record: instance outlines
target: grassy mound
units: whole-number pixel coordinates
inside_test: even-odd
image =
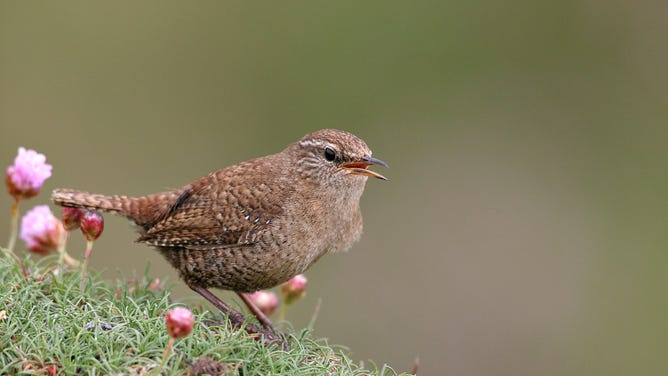
[[[34,261],[27,256],[24,270],[12,258],[0,256],[0,374],[156,374],[169,338],[165,328],[164,312],[175,305],[169,301],[169,292],[146,277],[135,280],[113,282],[100,279],[93,270],[89,275],[84,290],[80,290],[81,280],[79,269],[59,270],[55,264],[55,257],[49,257]],[[313,339],[308,331],[289,333],[290,343],[288,352],[277,346],[265,346],[242,330],[232,328],[222,315],[190,306],[196,317],[195,327],[189,337],[177,340],[162,373],[170,375],[217,373],[236,375],[319,375],[323,374],[350,375],[376,374],[383,375],[397,375],[390,367],[365,369],[363,365],[353,363],[342,348],[329,345],[324,339]]]

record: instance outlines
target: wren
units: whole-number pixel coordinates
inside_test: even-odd
[[[262,323],[270,329],[272,325],[243,294],[273,287],[304,271],[325,254],[347,250],[362,234],[362,218],[359,203],[368,177],[388,180],[383,176],[367,168],[372,165],[388,166],[385,162],[375,158],[366,143],[352,134],[339,130],[325,129],[308,134],[279,153],[250,160],[218,170],[176,190],[136,197],[99,195],[68,189],[56,189],[51,198],[56,205],[109,212],[125,217],[135,224],[140,235],[137,241],[156,248],[179,273],[184,282],[222,311],[228,313],[233,324],[240,325],[244,318],[210,292],[209,287],[236,291]]]

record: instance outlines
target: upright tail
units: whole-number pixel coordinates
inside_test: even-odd
[[[180,195],[181,191],[173,191],[138,197],[119,196],[117,195],[111,196],[96,194],[70,189],[57,189],[53,191],[51,198],[54,203],[60,206],[80,208],[91,210],[99,210],[119,215],[127,218],[133,221],[138,225],[145,228],[158,221],[174,204]]]

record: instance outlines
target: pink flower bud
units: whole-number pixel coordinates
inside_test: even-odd
[[[42,254],[47,254],[58,249],[66,240],[66,231],[61,221],[56,218],[51,212],[48,206],[43,205],[35,207],[24,215],[21,222],[21,231],[20,236],[25,242],[30,251]]]
[[[42,154],[40,154],[33,150],[27,150],[21,146],[18,150],[18,154],[13,164],[7,168],[5,182],[9,193],[16,199],[26,199],[36,196],[39,192],[45,180],[51,176],[52,166],[45,163],[46,157]]]
[[[306,293],[307,279],[303,274],[300,274],[295,276],[288,281],[281,285],[281,290],[285,300],[285,304],[289,304],[304,297]]]
[[[66,230],[71,231],[77,228],[79,228],[82,217],[84,213],[84,210],[78,208],[64,207],[63,206],[61,214],[62,220]]]
[[[272,292],[261,290],[248,295],[249,299],[267,316],[269,316],[275,311],[278,306],[279,301],[277,296]]]
[[[168,311],[165,314],[167,333],[173,338],[180,338],[188,336],[192,331],[194,324],[194,317],[191,311],[183,307],[177,307]]]
[[[86,211],[83,215],[81,219],[80,226],[82,232],[84,236],[88,241],[92,241],[97,239],[103,231],[104,227],[104,221],[103,217],[99,212],[95,211]]]

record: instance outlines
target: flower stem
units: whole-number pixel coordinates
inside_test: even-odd
[[[173,337],[170,337],[169,341],[164,351],[161,363],[155,374],[160,375],[170,353],[175,340]]]
[[[69,255],[66,250],[68,242],[69,242],[70,232],[67,232],[67,233],[64,244],[63,245],[64,255],[62,255],[65,264],[71,267],[78,267],[80,264],[80,262]]]
[[[288,303],[287,305],[285,301],[281,304],[281,306],[280,311],[277,319],[278,321],[282,321],[284,320],[286,315]]]
[[[87,240],[86,250],[84,256],[84,258],[81,270],[81,281],[80,288],[83,293],[84,288],[86,284],[86,276],[87,266],[90,254],[92,253],[93,244],[94,240]]]
[[[69,255],[65,249],[63,257],[64,261],[65,264],[72,267],[76,267],[80,265],[80,262]]]
[[[11,215],[10,232],[10,236],[7,248],[9,252],[13,253],[13,249],[16,241],[18,229],[18,215],[19,201],[16,197],[12,205]]]
[[[58,264],[58,272],[59,277],[61,277],[63,272],[64,272],[65,249],[65,244],[63,244],[59,246],[57,251],[59,255]]]

